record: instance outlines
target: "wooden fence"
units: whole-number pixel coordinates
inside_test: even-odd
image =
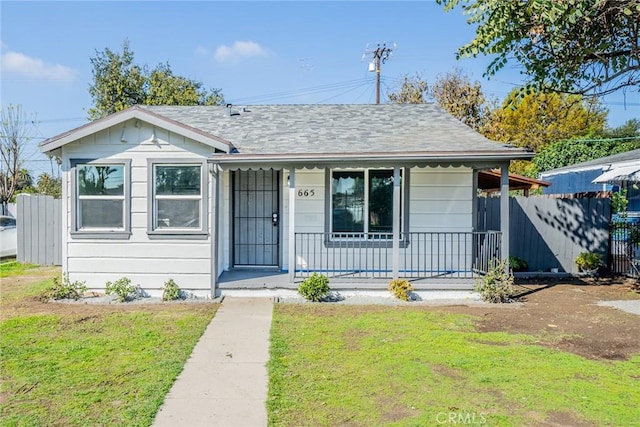
[[[62,238],[61,234],[62,228],[61,223],[62,207],[60,199],[55,199],[51,196],[20,194],[17,197],[17,261],[42,265],[62,265]]]
[[[549,271],[553,268],[557,268],[561,271],[576,273],[575,258],[580,252],[597,252],[603,254],[605,264],[608,260],[609,244],[610,199],[597,198],[565,199],[538,197],[511,197],[510,202],[510,254],[526,260],[529,266],[529,271]],[[500,230],[500,200],[496,198],[478,198],[477,231]]]

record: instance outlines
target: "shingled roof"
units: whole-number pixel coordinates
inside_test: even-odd
[[[322,105],[258,105],[246,107],[196,106],[191,107],[171,106],[147,106],[143,107],[157,114],[224,139],[232,143],[239,154],[252,155],[287,155],[357,153],[392,153],[423,152],[462,153],[471,154],[477,152],[512,153],[516,159],[532,157],[525,150],[489,140],[433,104]]]

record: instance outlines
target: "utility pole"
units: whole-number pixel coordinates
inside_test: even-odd
[[[380,104],[380,87],[381,65],[385,63],[389,59],[392,54],[393,50],[396,46],[394,42],[393,47],[389,47],[384,43],[378,43],[375,49],[371,49],[367,46],[363,55],[363,60],[366,55],[372,54],[372,60],[369,65],[369,71],[376,71],[376,104]]]

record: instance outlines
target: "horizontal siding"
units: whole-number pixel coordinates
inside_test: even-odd
[[[199,295],[205,296],[210,293],[210,274],[180,274],[182,275],[149,273],[141,274],[130,273],[124,274],[84,272],[72,272],[69,276],[70,281],[85,281],[87,286],[91,290],[103,290],[107,281],[113,282],[123,277],[128,277],[133,285],[139,285],[153,296],[160,294],[163,285],[171,278],[182,290],[197,291]]]
[[[126,255],[131,258],[172,259],[182,260],[187,259],[209,259],[211,250],[209,243],[205,241],[198,246],[191,241],[186,242],[172,241],[170,245],[164,244],[161,245],[154,242],[146,242],[128,242],[126,245]],[[68,248],[68,256],[75,258],[99,258],[98,262],[102,262],[108,259],[116,258],[117,259],[122,258],[123,254],[123,243],[117,243],[117,241],[107,242],[95,242],[91,243],[77,240],[69,243]]]
[[[118,258],[99,259],[91,258],[75,258],[69,258],[69,271],[80,273],[114,273],[117,277],[126,276],[130,274],[162,273],[168,277],[170,275],[178,276],[184,274],[207,274],[210,270],[210,263],[209,259],[204,260],[200,259],[180,259],[172,258],[168,259],[150,258],[132,258],[128,257]]]
[[[151,142],[153,127],[141,121],[133,120],[84,138],[63,148],[63,162],[67,165],[63,174],[66,180],[65,216],[68,224],[67,230],[72,230],[70,197],[75,193],[70,185],[69,167],[71,159],[131,159],[130,177],[131,183],[130,205],[131,235],[125,240],[83,239],[69,237],[66,243],[66,266],[72,280],[87,280],[87,284],[93,289],[103,289],[107,280],[114,281],[121,277],[128,277],[146,289],[159,289],[165,281],[172,277],[182,289],[208,291],[211,286],[210,269],[211,246],[210,239],[212,225],[210,214],[208,218],[209,238],[200,240],[148,238],[148,159],[191,159],[198,162],[211,156],[212,148],[156,127],[155,131],[158,142]],[[208,193],[210,198],[212,181],[209,175]],[[126,142],[120,142],[124,126]]]

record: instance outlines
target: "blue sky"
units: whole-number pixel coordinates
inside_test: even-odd
[[[362,60],[367,44],[374,47],[377,42],[396,43],[393,55],[382,67],[382,96],[398,87],[403,76],[419,74],[431,84],[439,74],[458,66],[473,80],[479,80],[486,95],[502,100],[511,89],[524,81],[517,67],[512,66],[489,80],[481,76],[490,59],[483,57],[455,61],[456,48],[471,40],[474,33],[459,9],[447,13],[433,1],[407,2],[310,2],[306,1],[268,2],[0,2],[2,55],[1,105],[21,104],[26,112],[37,114],[38,122],[34,138],[26,153],[28,168],[36,172],[52,170],[49,162],[39,154],[36,146],[41,140],[84,124],[91,104],[88,89],[92,76],[89,58],[106,47],[119,50],[124,39],[128,39],[137,63],[152,66],[168,61],[175,73],[204,82],[204,86],[221,88],[226,100],[237,105],[309,103],[374,103],[375,75],[367,71],[368,57]],[[617,126],[632,118],[640,117],[640,94],[628,90],[626,95],[621,91],[603,100],[609,112],[609,126]]]

